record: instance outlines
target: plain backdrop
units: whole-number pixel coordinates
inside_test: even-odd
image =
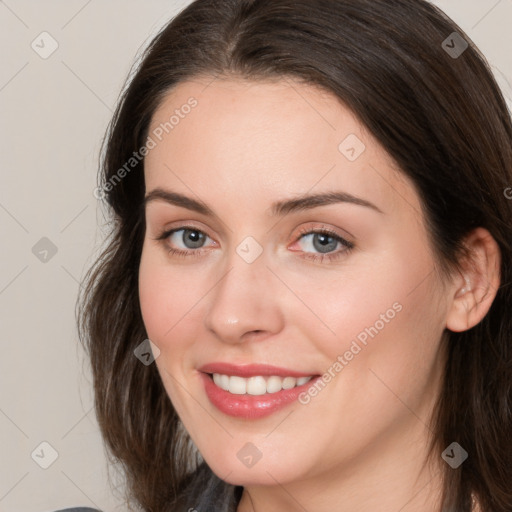
[[[190,2],[174,0],[8,0],[0,2],[0,43],[3,49],[0,70],[0,102],[1,116],[0,227],[2,263],[0,270],[0,322],[2,339],[0,361],[0,512],[44,512],[75,505],[92,506],[106,511],[125,510],[120,484],[108,484],[107,463],[93,409],[90,375],[87,362],[77,340],[74,310],[81,279],[97,252],[103,236],[103,213],[93,193],[101,140],[132,62],[161,26]],[[476,43],[488,59],[509,101],[512,106],[512,0],[439,0],[434,2],[446,11]]]

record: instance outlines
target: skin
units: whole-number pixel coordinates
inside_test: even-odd
[[[218,476],[245,489],[238,511],[399,511],[439,511],[440,476],[447,467],[440,457],[426,464],[432,408],[440,390],[445,328],[462,331],[477,323],[487,312],[498,284],[499,257],[495,242],[485,230],[476,230],[468,241],[476,249],[478,265],[448,279],[437,271],[416,189],[354,115],[331,94],[285,79],[274,82],[250,82],[233,77],[224,79],[199,79],[182,83],[169,94],[153,116],[150,133],[193,97],[199,102],[145,157],[146,194],[157,188],[175,191],[206,203],[217,216],[209,216],[156,199],[146,205],[146,233],[140,265],[139,283],[141,308],[148,336],[161,351],[156,363],[168,395],[202,456]],[[249,420],[226,416],[208,401],[197,369],[208,362],[255,363],[271,364],[311,374],[322,374],[349,349],[353,340],[397,303],[402,308],[306,406],[295,402],[265,418]],[[338,203],[276,217],[269,215],[273,202],[336,189],[372,202],[380,211],[351,203]],[[337,243],[331,250],[340,258],[321,262],[306,257],[321,254],[309,235],[299,234],[302,227],[310,232],[327,227],[354,244],[352,251]],[[180,228],[191,225],[207,235],[199,250],[182,238],[182,230],[164,240],[156,240],[163,231]],[[355,134],[367,149],[353,162],[337,149],[349,134]],[[254,238],[264,252],[249,264],[235,250],[248,235]],[[241,463],[236,453],[249,441],[263,454],[251,469]],[[169,247],[189,251],[186,257],[169,254]]]

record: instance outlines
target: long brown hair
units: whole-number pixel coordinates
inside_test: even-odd
[[[472,495],[477,497],[483,512],[510,512],[512,508],[512,312],[512,203],[503,192],[512,186],[512,126],[508,108],[485,60],[468,36],[442,12],[425,0],[197,0],[181,12],[151,42],[122,95],[105,138],[99,185],[113,215],[108,247],[87,274],[78,309],[80,336],[90,355],[94,379],[96,411],[102,433],[113,458],[123,465],[131,495],[146,511],[164,511],[179,498],[197,462],[154,365],[144,366],[134,355],[134,349],[147,337],[140,311],[138,292],[138,270],[145,230],[143,157],[120,177],[120,168],[147,143],[149,122],[165,95],[178,83],[202,75],[229,75],[257,80],[291,77],[327,90],[351,109],[413,182],[420,196],[432,246],[443,270],[457,269],[463,254],[463,237],[479,225],[489,230],[501,249],[501,284],[488,315],[468,332],[446,332],[447,358],[442,392],[436,409],[433,448],[437,455],[455,440],[469,453],[469,458],[456,470],[445,465],[443,511],[470,512]]]

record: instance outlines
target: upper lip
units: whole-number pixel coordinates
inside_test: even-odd
[[[237,365],[225,362],[214,362],[203,365],[199,369],[199,371],[211,374],[215,373],[225,375],[234,376],[238,376],[246,378],[256,376],[274,376],[285,377],[289,376],[298,378],[303,377],[308,377],[316,374],[312,372],[303,372],[265,364],[249,364]]]

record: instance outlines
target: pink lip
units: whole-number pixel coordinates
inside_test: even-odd
[[[237,366],[226,363],[211,363],[200,368],[200,376],[203,381],[206,394],[211,403],[223,413],[233,417],[249,419],[259,419],[270,415],[298,399],[299,395],[312,385],[320,376],[314,377],[304,385],[289,389],[257,396],[251,395],[236,395],[222,389],[215,385],[212,378],[209,374],[216,373],[227,375],[234,375],[247,378],[253,376],[270,376],[274,375],[283,377],[287,376],[300,377],[310,376],[311,374],[297,372],[267,365],[251,365]]]
[[[289,376],[297,378],[314,375],[314,373],[306,373],[264,364],[256,364],[236,365],[229,363],[219,362],[217,363],[209,363],[199,368],[199,371],[211,374],[216,373],[225,375],[236,376],[247,378],[254,376],[274,376],[285,377]]]

